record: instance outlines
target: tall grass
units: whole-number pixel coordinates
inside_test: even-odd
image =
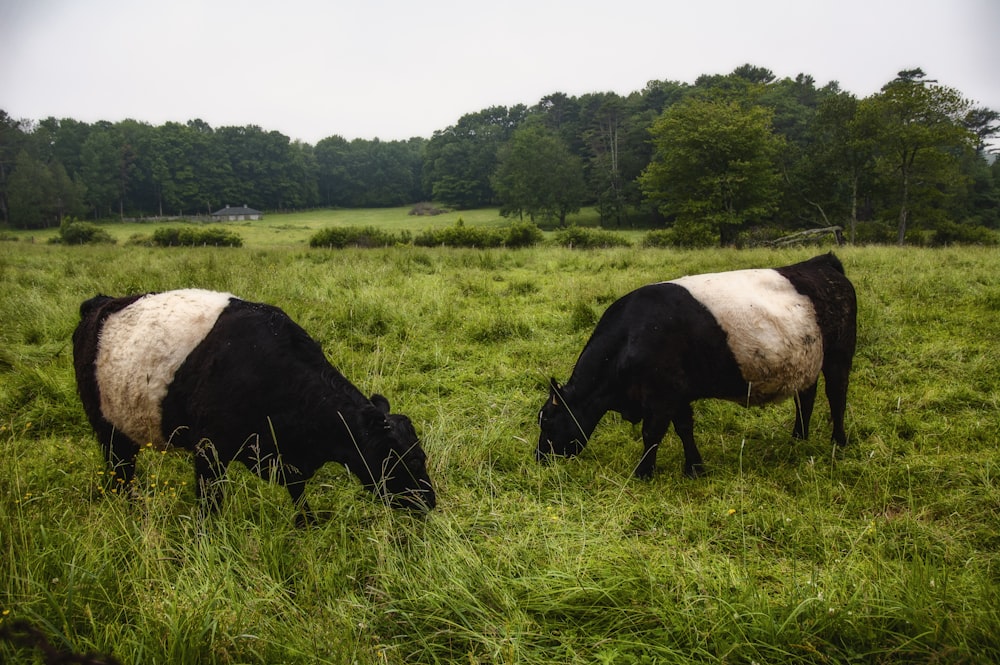
[[[632,247],[589,251],[548,248],[485,251],[411,247],[338,251],[272,248],[158,250],[144,247],[62,247],[0,242],[0,611],[4,620],[27,619],[68,650],[111,652],[124,662],[463,663],[797,663],[993,662],[1000,659],[1000,447],[1000,382],[996,320],[1000,304],[1000,262],[994,250],[873,248],[837,250],[860,294],[859,346],[849,399],[849,448],[833,450],[825,400],[819,399],[809,441],[791,442],[792,405],[748,411],[720,401],[696,404],[696,434],[711,474],[695,482],[681,476],[682,450],[672,431],[661,448],[658,474],[648,483],[630,478],[642,446],[637,428],[609,414],[580,458],[542,466],[533,461],[537,416],[549,375],[565,380],[599,313],[618,296],[644,283],[696,272],[782,264],[810,256],[811,250],[675,251]],[[75,395],[69,342],[80,301],[99,292],[114,294],[182,287],[216,288],[280,305],[320,341],[329,356],[363,391],[386,393],[395,409],[411,416],[422,436],[440,506],[424,519],[384,508],[341,468],[328,464],[306,490],[321,519],[315,528],[296,530],[287,493],[234,464],[222,514],[204,523],[197,520],[190,456],[149,451],[140,454],[140,497],[134,504],[104,493],[100,454]],[[32,652],[0,643],[0,661],[32,662]]]

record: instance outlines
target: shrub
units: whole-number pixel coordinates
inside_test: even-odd
[[[642,247],[655,248],[674,247],[673,234],[670,229],[659,229],[650,231],[646,233],[641,242]]]
[[[370,226],[366,227],[333,227],[320,230],[311,237],[309,243],[312,248],[336,248],[341,249],[349,246],[370,248],[375,247],[382,247],[394,245],[401,240],[392,233]]]
[[[479,227],[472,227],[466,226],[463,219],[459,218],[454,226],[441,229],[429,229],[418,234],[414,239],[414,245],[427,247],[438,246],[484,248],[501,247],[504,239],[501,233],[496,230]]]
[[[533,246],[542,240],[543,233],[534,222],[515,221],[506,230],[506,238],[504,245],[508,247],[528,247]]]
[[[998,238],[996,233],[985,227],[977,225],[961,224],[950,221],[945,221],[938,224],[929,244],[933,246],[943,246],[960,244],[989,245],[998,245]]]
[[[241,247],[243,243],[242,238],[237,234],[221,228],[213,228],[199,229],[180,227],[163,227],[155,230],[152,236],[152,244],[159,246],[220,246]]]
[[[72,218],[64,218],[60,225],[59,235],[55,242],[70,245],[77,245],[99,243],[108,243],[113,244],[117,241],[105,230],[93,223],[80,221]]]
[[[555,232],[554,242],[558,245],[570,248],[590,249],[595,248],[626,247],[632,245],[625,237],[609,231],[599,229],[571,226]]]
[[[675,224],[671,230],[673,235],[673,243],[675,247],[690,248],[708,247],[717,245],[719,242],[719,235],[710,228],[708,224],[700,224],[688,221],[680,221]]]

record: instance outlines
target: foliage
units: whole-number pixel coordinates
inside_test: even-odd
[[[514,221],[504,230],[506,235],[504,242],[504,246],[510,248],[530,247],[542,241],[543,237],[542,231],[533,222],[518,221]]]
[[[875,139],[878,174],[885,186],[890,187],[895,205],[887,207],[889,211],[897,210],[897,243],[903,245],[912,216],[931,224],[946,217],[938,211],[949,196],[965,186],[966,178],[961,174],[959,156],[974,149],[976,136],[961,124],[970,106],[958,91],[923,80],[924,72],[917,70],[900,72],[898,78],[885,85],[879,93],[863,101],[858,108],[859,119]]]
[[[503,204],[506,213],[544,221],[561,217],[567,209],[593,210],[603,226],[652,228],[681,223],[684,238],[692,237],[695,226],[704,226],[723,243],[734,242],[739,232],[759,224],[789,231],[841,225],[851,240],[879,236],[884,223],[892,222],[908,242],[931,237],[939,223],[1000,228],[1000,182],[985,157],[1000,128],[997,110],[971,107],[954,90],[925,79],[920,69],[904,72],[877,94],[859,100],[833,81],[821,86],[807,73],[782,78],[765,68],[744,64],[727,74],[705,74],[692,84],[655,80],[631,93],[546,94],[535,105],[494,106],[464,116],[431,137],[394,141],[327,137],[312,146],[253,125],[212,127],[200,119],[154,126],[133,120],[87,123],[71,119],[13,120],[0,108],[0,222],[21,229],[55,229],[63,216],[110,218],[186,217],[241,203],[271,212],[325,208],[400,207],[427,200],[465,211]],[[665,169],[686,181],[704,180],[694,189],[660,185],[656,173]],[[684,118],[676,129],[650,142],[651,128],[670,119]],[[749,133],[722,142],[728,124],[748,121]],[[676,141],[700,137],[686,154],[667,148],[678,145]],[[694,111],[715,104],[703,118]],[[544,167],[542,162],[571,168]]]
[[[416,235],[412,241],[416,246],[427,247],[441,246],[474,248],[521,247],[532,246],[541,240],[542,234],[536,225],[526,222],[515,222],[504,228],[489,228],[466,225],[461,216],[452,227],[428,229]]]
[[[225,229],[208,227],[204,228],[182,227],[160,227],[153,232],[151,240],[152,244],[163,247],[188,246],[216,246],[241,247],[243,243],[242,238],[237,234]]]
[[[499,151],[502,145],[508,141],[515,128],[524,120],[526,109],[522,104],[514,107],[494,106],[479,112],[462,116],[455,125],[435,132],[426,147],[424,177],[433,199],[454,208],[465,209],[494,205],[494,194],[489,180],[496,169]]]
[[[426,139],[415,138],[405,141],[356,140],[348,141],[338,135],[317,142],[315,156],[319,199],[323,205],[353,208],[398,206],[427,198],[428,192],[421,182]]]
[[[748,106],[739,102],[720,99],[690,97],[666,111],[651,129],[656,155],[641,177],[643,191],[665,217],[674,217],[679,224],[705,226],[724,245],[729,243],[741,227],[769,216],[777,207],[780,177],[777,168],[777,159],[783,140],[771,130],[772,111],[761,106]]]
[[[579,211],[584,194],[583,166],[579,158],[571,152],[558,135],[539,124],[527,124],[514,132],[510,141],[500,152],[497,169],[492,180],[494,189],[501,203],[501,215],[521,217],[527,215],[531,220],[554,221],[565,227],[567,214]]]
[[[113,244],[117,241],[104,229],[93,223],[85,222],[68,217],[63,219],[60,225],[58,240],[61,244],[76,245],[95,243],[106,243]]]
[[[936,227],[930,245],[937,246],[962,245],[973,245],[994,246],[1000,243],[1000,236],[994,231],[981,226],[961,225],[951,221],[939,223]]]
[[[570,248],[585,249],[620,247],[626,247],[631,245],[630,241],[621,235],[611,231],[577,226],[570,226],[566,228],[557,230],[553,235],[553,243],[559,246]]]
[[[717,239],[707,225],[695,224],[684,222],[677,222],[671,228],[649,231],[643,236],[642,247],[667,247],[690,248],[708,247],[717,243]]]
[[[696,403],[696,434],[712,473],[694,482],[681,477],[681,446],[673,432],[662,442],[658,475],[644,483],[630,477],[642,448],[636,427],[609,414],[579,458],[538,465],[532,456],[548,376],[566,379],[597,318],[616,297],[642,284],[707,271],[779,265],[806,258],[817,250],[659,250],[634,247],[580,252],[545,245],[521,252],[399,247],[338,253],[282,249],[69,247],[4,242],[0,246],[0,573],[0,621],[28,620],[60,648],[113,655],[124,663],[526,663],[972,663],[1000,661],[1000,541],[997,524],[1000,412],[999,357],[1000,274],[996,248],[847,248],[837,251],[858,291],[860,336],[849,398],[849,446],[833,450],[824,399],[818,400],[810,440],[791,441],[792,404],[747,410],[723,401]],[[441,500],[426,519],[387,510],[338,465],[325,466],[306,489],[321,522],[310,529],[295,529],[287,492],[234,465],[227,475],[227,499],[219,516],[198,521],[190,455],[143,451],[139,456],[138,497],[134,504],[103,493],[102,458],[77,398],[69,343],[81,301],[98,293],[142,293],[182,286],[220,289],[279,305],[320,341],[328,357],[367,394],[379,391],[415,422]],[[41,655],[0,642],[0,662],[38,662]]]
[[[334,248],[341,249],[349,246],[356,247],[384,247],[393,245],[399,242],[408,242],[408,237],[401,237],[394,234],[372,226],[364,227],[331,227],[320,230],[309,239],[309,246],[315,248]]]

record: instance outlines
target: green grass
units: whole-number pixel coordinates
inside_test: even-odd
[[[373,226],[395,234],[405,231],[415,234],[428,229],[437,229],[454,225],[460,219],[469,226],[500,227],[509,225],[512,220],[500,216],[497,209],[484,209],[455,211],[433,216],[409,215],[412,206],[394,208],[372,209],[320,209],[304,212],[265,214],[264,220],[226,223],[193,224],[197,227],[215,228],[238,234],[244,241],[244,247],[265,248],[307,248],[312,235],[321,229],[335,226],[348,227],[360,227]],[[188,225],[192,222],[127,222],[105,221],[98,225],[121,245],[136,236],[150,237],[156,228]],[[45,242],[58,235],[58,228],[39,230],[9,230],[4,232],[7,237],[22,241]],[[596,225],[597,214],[589,209],[568,217],[568,222],[586,226]],[[638,232],[625,230],[626,234],[638,237]]]
[[[609,414],[580,458],[542,466],[533,462],[537,417],[550,375],[565,381],[600,312],[614,299],[640,284],[689,273],[782,264],[811,256],[816,250],[688,251],[630,248],[584,251],[550,247],[485,251],[406,247],[371,250],[307,250],[303,241],[265,243],[249,238],[242,249],[53,246],[0,242],[0,610],[4,621],[27,618],[62,648],[113,653],[125,662],[461,663],[982,663],[1000,660],[1000,332],[1000,257],[994,249],[838,249],[859,296],[859,345],[849,400],[849,448],[833,450],[825,400],[819,399],[809,441],[791,441],[791,404],[747,411],[722,401],[696,404],[696,436],[711,474],[694,482],[681,476],[682,447],[671,431],[660,450],[658,474],[648,483],[629,476],[642,451],[638,429]],[[305,531],[293,528],[288,494],[233,466],[224,512],[204,525],[197,523],[190,456],[147,452],[140,455],[141,500],[135,505],[102,493],[100,454],[75,395],[70,341],[80,301],[98,292],[115,294],[182,287],[216,288],[280,305],[321,342],[329,357],[363,390],[382,392],[418,426],[440,503],[424,520],[376,504],[342,468],[327,465],[306,490],[321,524]],[[304,215],[283,217],[276,238],[316,222]],[[31,662],[32,653],[0,643],[0,662]],[[418,231],[441,218],[405,219]]]

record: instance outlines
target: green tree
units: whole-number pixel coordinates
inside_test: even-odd
[[[822,100],[812,131],[815,138],[813,165],[818,169],[814,173],[815,181],[824,181],[829,189],[825,202],[847,218],[849,242],[855,243],[862,192],[871,192],[874,175],[875,143],[871,130],[858,116],[859,100],[849,93],[842,93]]]
[[[347,207],[350,199],[349,194],[352,180],[349,168],[349,160],[350,142],[341,136],[336,135],[319,140],[315,148],[315,157],[317,164],[317,175],[318,191],[321,203],[326,206]]]
[[[976,136],[962,124],[970,105],[956,90],[925,80],[923,70],[904,70],[878,93],[862,100],[859,112],[862,121],[870,127],[877,145],[877,165],[883,181],[889,188],[889,199],[897,213],[897,244],[904,244],[907,230],[912,217],[922,218],[929,223],[933,222],[944,199],[959,192],[967,182],[959,171],[960,155],[975,148]]]
[[[591,194],[603,223],[612,221],[619,227],[628,221],[628,208],[639,203],[638,190],[634,183],[649,159],[648,130],[653,118],[638,109],[641,98],[638,94],[628,99],[611,92],[597,95],[586,95],[581,98],[581,135],[585,148]]]
[[[10,117],[4,110],[0,109],[0,220],[4,223],[10,223],[9,202],[9,179],[13,173],[16,161],[26,142],[26,138],[23,122]]]
[[[492,204],[496,201],[490,180],[496,169],[500,147],[506,143],[515,129],[522,123],[527,115],[527,108],[521,104],[510,108],[497,106],[461,117],[457,124],[435,133],[427,144],[424,171],[426,187],[431,193],[434,200],[462,209],[480,207]]]
[[[70,177],[60,161],[54,161],[49,165],[52,181],[51,199],[47,202],[47,206],[51,211],[55,220],[60,220],[68,216],[77,216],[84,213],[84,206],[85,188],[78,178]]]
[[[718,237],[722,245],[730,244],[739,228],[765,219],[775,210],[780,193],[780,176],[776,164],[783,140],[774,134],[771,127],[772,111],[764,107],[705,96],[692,96],[670,107],[654,124],[650,132],[655,150],[653,159],[641,176],[641,186],[646,196],[666,217],[675,219],[675,224],[683,228],[706,228]]]
[[[59,223],[58,218],[53,218],[49,205],[53,196],[54,184],[52,175],[47,166],[30,155],[26,150],[22,150],[17,157],[14,170],[8,180],[10,214],[11,224],[16,227],[34,229],[54,226]]]
[[[582,163],[556,134],[539,123],[528,123],[513,133],[510,143],[501,150],[497,170],[493,180],[493,186],[501,202],[501,214],[508,216],[527,214],[530,219],[557,220],[560,227],[565,225],[567,213],[579,211],[585,190]]]
[[[86,189],[86,201],[92,209],[95,218],[109,215],[118,193],[118,185],[119,161],[118,148],[109,128],[105,127],[95,128],[81,146],[81,177]]]
[[[152,143],[153,155],[151,161],[152,178],[156,201],[156,212],[159,216],[183,214],[185,210],[190,211],[196,210],[201,199],[199,182],[195,174],[192,161],[196,136],[194,131],[185,125],[174,122],[168,122],[156,129]]]

